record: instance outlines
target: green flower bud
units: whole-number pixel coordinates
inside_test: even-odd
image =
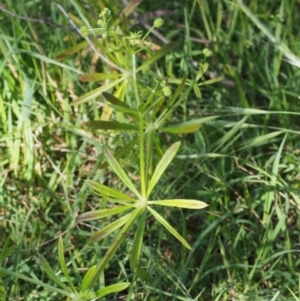
[[[163,26],[164,22],[165,21],[161,18],[158,18],[154,20],[154,25],[153,23],[154,27],[158,28],[162,26]]]
[[[105,21],[101,19],[100,18],[97,22],[97,25],[102,26],[104,27]]]
[[[163,90],[163,94],[167,97],[171,96],[172,92],[169,86],[165,86],[164,88],[163,86],[162,92]]]
[[[83,37],[87,37],[88,35],[88,31],[86,27],[84,26],[83,25],[80,29],[80,31]]]
[[[209,57],[213,54],[212,53],[208,48],[204,48],[206,49],[202,49],[204,50],[202,51],[205,57]]]

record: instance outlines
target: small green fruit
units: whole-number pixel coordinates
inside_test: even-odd
[[[154,25],[153,23],[154,27],[158,28],[162,26],[163,26],[164,22],[165,21],[161,18],[157,18],[156,20],[155,18]]]

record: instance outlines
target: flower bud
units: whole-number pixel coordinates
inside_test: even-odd
[[[161,18],[158,18],[154,20],[154,25],[153,23],[154,27],[158,28],[162,26],[163,26],[164,22],[165,21]]]
[[[169,86],[164,86],[166,87],[163,87],[162,91],[164,95],[164,96],[168,97],[171,96],[172,92]]]

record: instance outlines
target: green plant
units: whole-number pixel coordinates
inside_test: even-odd
[[[108,165],[128,189],[128,193],[124,193],[119,190],[91,180],[87,180],[88,185],[93,193],[101,196],[104,203],[109,204],[108,208],[87,212],[78,216],[78,221],[89,221],[120,214],[122,216],[93,235],[90,241],[98,241],[118,229],[119,232],[103,257],[97,264],[89,268],[81,281],[80,289],[72,281],[65,264],[63,243],[60,237],[58,244],[58,255],[61,270],[69,286],[64,283],[51,268],[44,256],[39,256],[42,267],[50,279],[56,283],[61,289],[49,285],[37,280],[3,269],[0,272],[25,280],[77,301],[90,300],[96,300],[110,293],[115,293],[127,288],[130,283],[120,282],[93,292],[94,286],[107,265],[121,245],[125,236],[133,226],[138,221],[130,257],[130,267],[141,279],[149,279],[147,272],[138,264],[142,251],[144,230],[147,219],[148,212],[190,251],[191,247],[184,237],[177,232],[153,206],[164,206],[191,209],[201,209],[207,207],[206,203],[191,199],[152,199],[151,196],[158,182],[178,152],[180,145],[179,141],[172,144],[167,150],[163,150],[165,144],[161,142],[161,135],[185,134],[194,132],[199,130],[203,123],[216,119],[217,116],[196,119],[174,124],[165,124],[172,118],[172,114],[181,103],[188,98],[189,93],[193,91],[200,97],[200,86],[217,82],[220,78],[198,83],[208,67],[207,63],[200,64],[198,72],[194,79],[188,79],[185,75],[181,78],[164,77],[153,72],[148,79],[145,72],[150,72],[150,67],[175,46],[172,42],[153,54],[151,48],[152,44],[145,40],[153,28],[163,26],[163,19],[156,19],[152,28],[144,36],[139,32],[132,33],[126,28],[121,29],[111,18],[109,9],[105,9],[100,15],[98,22],[99,28],[89,30],[82,26],[82,34],[97,47],[106,47],[104,53],[111,54],[108,62],[113,62],[110,67],[118,66],[119,73],[94,74],[80,77],[85,81],[116,78],[116,80],[77,99],[72,105],[79,105],[97,96],[101,93],[108,102],[106,113],[106,118],[115,117],[123,121],[98,120],[86,122],[85,126],[89,129],[108,131],[120,131],[128,133],[130,140],[123,148],[114,155],[105,144],[110,145],[109,139],[103,144],[102,150],[106,160],[100,167],[104,168]],[[136,152],[139,159],[140,185],[134,184],[117,159]],[[137,68],[137,59],[140,53],[148,58]],[[103,91],[116,88],[114,95]],[[178,86],[173,93],[170,85],[174,84]],[[148,88],[144,88],[144,80],[149,80]],[[142,79],[138,79],[138,74],[143,73]],[[122,99],[115,96],[123,95]],[[92,37],[87,37],[90,32]],[[132,211],[124,215],[128,210]]]

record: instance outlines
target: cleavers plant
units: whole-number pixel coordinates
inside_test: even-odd
[[[105,254],[99,262],[87,270],[80,286],[73,283],[68,271],[64,256],[64,248],[61,237],[58,242],[58,257],[64,281],[57,276],[43,256],[39,256],[42,267],[50,279],[58,285],[60,289],[25,276],[0,268],[0,276],[9,275],[20,278],[77,301],[90,300],[97,300],[111,293],[116,293],[127,288],[129,283],[117,283],[97,290],[93,290],[100,276],[124,240],[126,234],[136,225],[135,234],[130,256],[130,269],[143,279],[149,276],[139,264],[143,243],[145,225],[149,214],[153,217],[187,248],[192,248],[182,235],[156,210],[154,206],[164,206],[191,209],[202,209],[208,205],[200,200],[182,199],[155,199],[151,197],[156,185],[176,155],[180,147],[180,141],[174,143],[163,152],[158,142],[162,133],[166,135],[175,134],[180,135],[194,132],[199,130],[203,124],[217,118],[217,116],[196,119],[175,124],[168,124],[175,109],[194,91],[196,96],[201,96],[200,86],[213,83],[221,79],[217,78],[204,82],[198,82],[209,66],[206,62],[199,64],[199,69],[194,79],[188,79],[186,75],[181,78],[164,78],[159,71],[151,73],[151,68],[162,57],[175,46],[174,43],[167,44],[155,52],[152,47],[154,45],[146,40],[151,31],[163,25],[163,19],[156,19],[152,28],[144,35],[140,32],[131,33],[128,29],[125,21],[112,20],[110,10],[104,9],[99,16],[97,24],[101,27],[93,29],[81,28],[82,35],[96,47],[102,49],[106,53],[109,70],[105,73],[90,74],[80,77],[84,81],[92,81],[107,80],[106,84],[84,95],[73,102],[74,107],[97,97],[102,94],[107,102],[101,120],[88,121],[84,123],[85,127],[92,130],[127,132],[131,140],[113,155],[109,141],[103,144],[102,150],[106,160],[100,167],[105,168],[109,166],[125,186],[124,192],[98,182],[86,180],[91,191],[105,200],[106,208],[80,214],[77,218],[78,222],[95,220],[118,215],[119,217],[91,236],[90,241],[99,241],[113,232],[118,231],[116,237],[108,248]],[[137,152],[139,171],[139,185],[135,184],[121,164],[119,159],[125,156],[131,152]],[[4,257],[9,255],[12,250],[6,245],[0,257],[0,262]],[[146,59],[138,66],[137,62],[141,56]],[[171,85],[177,85],[174,93]],[[114,90],[113,94],[106,91]],[[123,23],[123,29],[118,25]],[[122,121],[113,120],[118,118]]]

